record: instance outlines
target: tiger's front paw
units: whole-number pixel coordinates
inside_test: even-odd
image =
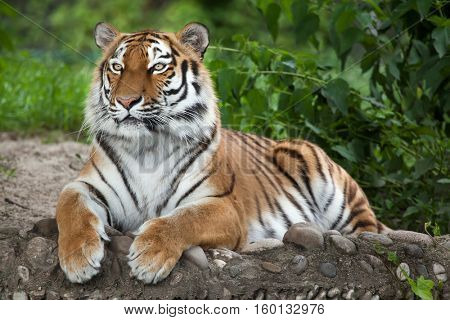
[[[69,280],[74,283],[83,283],[89,280],[100,271],[100,263],[104,256],[104,245],[102,238],[106,240],[108,239],[107,235],[103,232],[99,232],[92,227],[87,227],[86,229],[73,235],[65,234],[60,234],[59,240],[58,251],[60,265]]]
[[[128,264],[131,268],[131,274],[146,283],[151,283],[155,284],[167,277],[175,266],[183,251],[182,244],[176,241],[170,226],[164,218],[159,218],[150,221],[143,225],[139,231],[137,236],[131,246],[128,257],[130,260]]]

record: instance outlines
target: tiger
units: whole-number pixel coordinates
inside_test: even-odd
[[[89,157],[76,179],[66,185],[60,193],[56,208],[56,218],[59,231],[58,250],[60,265],[70,282],[84,283],[100,272],[106,242],[109,238],[105,230],[108,226],[134,235],[127,257],[131,275],[147,284],[156,284],[168,276],[185,250],[197,245],[205,249],[224,248],[238,251],[251,242],[267,238],[281,239],[292,225],[303,222],[311,224],[321,231],[338,230],[345,235],[356,235],[364,231],[380,233],[387,229],[376,217],[361,187],[318,146],[305,140],[296,139],[276,141],[262,136],[222,128],[217,98],[211,77],[202,59],[209,44],[209,31],[203,24],[195,22],[188,24],[178,32],[163,32],[150,29],[133,33],[123,33],[103,21],[95,26],[94,38],[103,55],[94,73],[85,109],[85,122],[93,136]]]

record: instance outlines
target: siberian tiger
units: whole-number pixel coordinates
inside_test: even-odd
[[[65,186],[58,200],[56,214],[59,231],[59,257],[61,266],[70,281],[80,283],[87,281],[98,273],[104,255],[105,225],[136,233],[128,257],[132,275],[147,283],[156,283],[167,277],[185,249],[197,245],[206,248],[223,247],[237,250],[249,242],[264,238],[281,238],[293,223],[310,222],[322,230],[336,229],[345,234],[359,233],[363,231],[381,232],[384,227],[376,218],[362,190],[347,172],[329,158],[320,147],[306,141],[275,141],[254,135],[221,128],[220,115],[211,79],[201,60],[210,41],[207,28],[200,23],[190,23],[176,34],[150,30],[134,33],[121,33],[108,24],[100,23],[95,27],[95,42],[103,51],[103,58],[96,72],[86,107],[85,120],[90,127],[94,138],[89,159],[76,180]]]

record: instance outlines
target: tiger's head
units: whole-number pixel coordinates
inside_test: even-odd
[[[103,58],[101,62],[92,87],[86,110],[86,122],[95,133],[109,133],[117,136],[128,137],[163,132],[186,139],[188,137],[197,137],[209,127],[215,126],[219,120],[214,91],[209,74],[203,64],[203,56],[209,44],[208,30],[204,25],[197,23],[190,23],[177,33],[169,33],[150,30],[133,33],[122,33],[106,23],[98,23],[94,32],[96,44],[103,50]]]

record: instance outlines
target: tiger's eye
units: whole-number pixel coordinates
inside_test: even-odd
[[[122,66],[118,63],[113,63],[112,65],[112,69],[115,71],[120,72],[122,70]]]
[[[158,63],[154,65],[153,68],[155,71],[159,71],[163,69],[165,66],[165,65],[161,63]]]

